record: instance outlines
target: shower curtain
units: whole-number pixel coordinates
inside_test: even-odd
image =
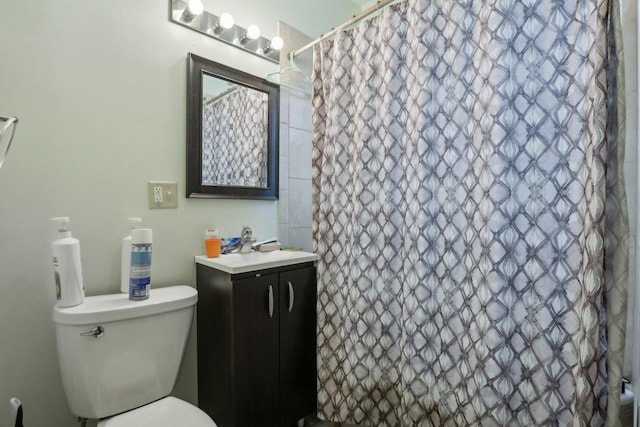
[[[267,94],[248,88],[240,86],[236,90],[221,97],[205,96],[203,107],[202,183],[206,185],[238,185],[254,187],[267,187],[267,161],[265,157],[267,150]],[[248,169],[246,165],[257,165]]]
[[[318,406],[320,418],[374,426],[462,426],[617,425],[624,338],[629,237],[623,181],[624,121],[618,5],[614,0],[408,0],[385,9],[376,17],[317,45],[314,52],[313,139],[313,182],[314,248],[321,257],[318,266]]]

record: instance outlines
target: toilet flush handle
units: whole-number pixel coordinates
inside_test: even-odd
[[[92,336],[96,338],[101,338],[104,334],[104,328],[101,326],[96,326],[89,331],[81,333],[80,335],[83,336]]]

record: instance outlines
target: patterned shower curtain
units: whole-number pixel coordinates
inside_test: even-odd
[[[267,187],[267,162],[265,157],[268,136],[267,125],[267,94],[258,91],[239,86],[235,91],[218,98],[205,97],[203,107],[202,183],[212,185],[236,185],[262,187]],[[257,165],[250,168],[241,165]]]
[[[375,426],[464,426],[617,425],[624,338],[629,237],[622,175],[624,142],[621,58],[618,7],[615,0],[406,0],[383,10],[378,16],[316,46],[314,53],[313,158],[314,246],[319,255],[318,348],[319,417],[326,419]]]

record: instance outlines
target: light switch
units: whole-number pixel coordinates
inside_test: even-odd
[[[151,209],[174,208],[178,207],[177,182],[161,181],[148,181],[148,196],[149,206]]]

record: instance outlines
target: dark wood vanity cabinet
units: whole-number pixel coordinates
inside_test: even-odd
[[[316,412],[316,271],[312,262],[237,274],[231,274],[197,263],[197,285],[199,293],[197,308],[198,368],[198,394],[199,406],[212,417],[219,427],[240,427],[261,426],[294,427],[298,419]]]

